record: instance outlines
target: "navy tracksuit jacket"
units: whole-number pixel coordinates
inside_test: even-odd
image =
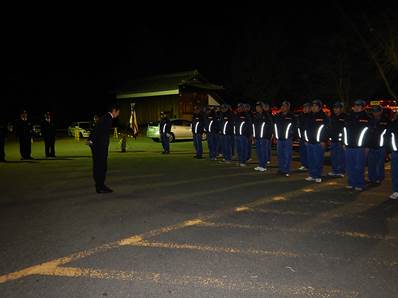
[[[202,136],[204,132],[204,120],[203,115],[199,113],[195,113],[194,115],[193,113],[192,124],[193,142],[197,157],[202,157],[203,152],[202,143]]]
[[[257,158],[259,162],[259,166],[265,168],[266,163],[269,159],[268,153],[268,147],[272,137],[273,129],[273,123],[272,118],[266,111],[261,113],[256,113],[253,119],[252,128],[252,135],[256,142],[256,150]]]
[[[385,142],[387,142],[388,146],[392,153],[391,154],[391,170],[392,182],[393,192],[398,192],[398,120],[396,120],[391,123],[390,124],[386,134]]]
[[[278,113],[274,118],[274,135],[277,141],[277,152],[279,171],[282,173],[286,174],[290,172],[290,168],[292,156],[292,140],[296,126],[294,114],[290,113]]]
[[[234,126],[237,143],[237,150],[239,158],[239,162],[243,164],[246,163],[249,158],[249,148],[252,131],[252,123],[251,114],[244,112],[238,114],[235,118],[235,126]]]
[[[310,115],[310,113],[303,113],[297,117],[297,136],[300,142],[299,155],[300,153],[300,161],[301,165],[308,169],[309,168],[308,164],[307,151],[307,146],[306,142],[304,138],[304,131],[305,127]]]
[[[345,149],[343,145],[343,130],[344,130],[346,114],[342,113],[338,115],[333,114],[330,119],[329,132],[329,136],[331,141],[330,148],[330,154],[332,170],[332,174],[345,174]]]
[[[383,181],[385,177],[384,171],[384,167],[386,151],[386,141],[385,141],[387,130],[389,126],[390,120],[386,117],[382,116],[379,120],[372,117],[369,130],[369,139],[368,143],[369,147],[368,158],[368,177],[370,182],[375,183],[379,183]]]
[[[368,140],[370,124],[370,119],[366,112],[364,111],[357,113],[353,112],[347,115],[345,122],[345,126],[343,129],[343,140],[346,147],[346,168],[348,176],[348,183],[350,187],[364,188],[365,184],[364,175],[366,163],[366,149],[368,146]]]
[[[221,140],[224,160],[229,161],[231,161],[232,157],[232,152],[233,152],[232,148],[234,143],[234,115],[229,111],[221,114],[220,128]]]
[[[219,120],[216,116],[215,112],[211,112],[206,116],[205,121],[205,130],[207,134],[207,139],[209,152],[209,156],[212,160],[213,159],[217,157],[218,139],[220,129],[219,128]]]
[[[308,120],[306,122],[304,130],[304,138],[307,143],[307,152],[309,171],[309,176],[313,178],[321,178],[322,174],[323,167],[324,161],[324,148],[321,143],[327,142],[328,136],[328,131],[329,119],[326,114],[322,111],[316,113],[312,113],[308,116]]]

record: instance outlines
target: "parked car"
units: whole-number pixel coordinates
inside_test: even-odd
[[[183,119],[171,119],[171,132],[169,136],[170,143],[178,140],[192,140],[193,138],[191,127],[191,122]],[[160,138],[159,127],[159,122],[153,122],[148,125],[146,136],[153,139],[155,142],[159,142]],[[205,140],[207,135],[203,134],[202,139]]]
[[[76,130],[79,132],[79,136],[83,138],[87,138],[90,136],[91,130],[90,122],[86,121],[88,122],[73,122],[68,128],[68,135],[71,136],[75,136]]]
[[[39,124],[34,124],[32,127],[33,132],[33,136],[37,138],[42,136],[41,127],[41,125]]]
[[[369,102],[366,107],[366,111],[370,114],[372,113],[372,110],[374,106],[382,106],[383,110],[383,113],[392,121],[395,115],[398,111],[398,104],[396,100],[373,100]]]

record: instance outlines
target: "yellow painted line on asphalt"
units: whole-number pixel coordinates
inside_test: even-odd
[[[160,235],[165,233],[169,233],[176,230],[201,224],[203,222],[201,218],[198,218],[194,219],[188,220],[178,224],[161,228],[154,230],[151,231],[145,234],[145,238],[148,238]],[[118,242],[120,246],[127,245],[132,245],[143,242],[144,241],[144,237],[136,235],[132,235],[134,236],[123,239],[119,241]]]
[[[174,231],[183,228],[199,224],[203,221],[197,218],[198,219],[191,219],[178,224],[160,228],[138,235],[134,235],[121,240],[109,243],[90,249],[78,252],[65,257],[59,258],[23,269],[21,270],[6,274],[0,276],[0,283],[3,283],[32,275],[38,275],[54,271],[59,266],[96,254],[126,245],[132,245],[142,241],[147,238]],[[205,219],[211,218],[210,216]]]
[[[239,207],[235,208],[235,212],[244,212],[249,210],[249,208],[248,207],[242,206],[243,207]]]
[[[19,279],[28,276],[37,274],[41,274],[55,270],[57,267],[73,261],[81,259],[92,255],[98,253],[107,251],[113,248],[117,247],[116,243],[111,243],[109,244],[105,244],[95,248],[75,253],[68,256],[59,258],[36,265],[28,267],[24,269],[10,273],[6,274],[0,276],[0,283],[4,283],[10,281]]]
[[[276,196],[271,199],[274,201],[285,201],[288,199],[286,197],[282,196]]]
[[[258,294],[263,292],[264,296],[272,295],[289,297],[292,296],[319,297],[358,297],[360,292],[354,291],[348,291],[339,289],[317,288],[310,285],[298,286],[289,286],[281,284],[272,283],[261,280],[256,276],[249,280],[232,280],[226,276],[221,277],[189,275],[172,275],[168,273],[107,270],[88,268],[62,267],[58,267],[50,272],[44,272],[43,275],[52,276],[78,278],[86,278],[123,281],[146,282],[157,284],[161,284],[179,286],[192,286],[206,288],[212,288],[230,291],[238,291],[244,293],[245,296],[250,296],[251,292]]]
[[[355,259],[348,258],[344,258],[337,256],[329,256],[322,253],[315,253],[301,254],[294,252],[282,250],[275,250],[249,249],[244,249],[233,247],[221,247],[217,246],[201,245],[187,243],[159,242],[143,241],[130,244],[128,245],[134,247],[155,248],[181,250],[189,250],[202,252],[206,252],[230,254],[243,255],[255,257],[260,257],[258,256],[267,257],[292,258],[307,258],[309,259],[316,258],[336,262],[344,262],[349,263],[355,261]],[[371,258],[362,260],[368,264],[390,267],[396,267],[398,264],[396,261],[391,262],[386,260],[381,261],[375,258]]]
[[[125,245],[133,245],[141,242],[148,238],[171,232],[180,229],[201,224],[204,221],[221,216],[232,211],[230,209],[226,210],[217,211],[210,215],[185,221],[181,223],[157,229],[141,234],[132,236],[113,242],[109,243],[90,249],[78,252],[65,257],[59,258],[13,272],[5,274],[0,276],[0,283],[4,283],[13,280],[19,279],[27,276],[55,270],[59,266],[90,256],[94,254],[107,251]],[[275,197],[270,197],[266,196],[238,208],[252,208],[273,202]],[[240,184],[234,186],[207,192],[204,193],[224,192],[223,191],[246,186],[270,183],[274,183],[276,180],[269,180],[264,183],[257,181]],[[287,192],[282,194],[285,199],[289,199],[303,193],[302,189]],[[194,195],[198,195],[198,193],[194,193]],[[234,207],[232,210],[236,210]]]
[[[253,209],[253,208],[265,205],[272,203],[276,201],[286,201],[299,196],[305,194],[308,189],[308,187],[303,187],[305,188],[302,188],[284,193],[282,193],[277,196],[267,196],[263,198],[258,199],[252,202],[242,205],[236,208],[246,208]],[[314,186],[311,191],[312,192],[318,192],[327,187],[329,185],[325,184],[321,184]]]
[[[144,241],[131,244],[129,246],[141,247],[160,248],[171,249],[192,250],[204,252],[222,253],[231,254],[238,254],[256,256],[262,256],[285,257],[298,257],[297,253],[278,250],[268,250],[248,249],[244,249],[229,247],[222,247],[203,245],[199,245],[183,243],[182,244],[169,242],[152,242]]]
[[[199,226],[216,228],[234,228],[238,229],[261,230],[275,232],[301,233],[313,233],[325,235],[334,235],[344,237],[358,238],[365,239],[386,240],[390,241],[391,240],[396,240],[397,238],[393,236],[377,234],[371,234],[358,232],[346,231],[319,231],[300,229],[295,228],[273,227],[268,226],[264,225],[258,225],[240,224],[217,222],[211,222],[208,221],[200,223]]]
[[[183,228],[199,224],[204,220],[224,214],[227,211],[223,211],[220,213],[216,212],[211,216],[204,218],[195,218],[175,225],[159,228],[140,235],[133,235],[124,239],[97,247],[95,248],[82,251],[63,258],[53,260],[36,265],[14,272],[6,274],[0,276],[0,283],[2,283],[18,279],[35,274],[41,274],[41,272],[55,269],[58,266],[80,259],[84,258],[98,252],[101,252],[125,245],[131,245],[144,240],[144,239],[171,232]],[[248,204],[253,205],[259,204],[262,205],[273,201],[272,198],[263,198]],[[248,184],[257,184],[260,182],[256,181]],[[294,194],[301,193],[300,191],[293,191]]]

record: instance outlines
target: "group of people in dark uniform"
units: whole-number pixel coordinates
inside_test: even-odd
[[[25,110],[20,111],[20,116],[15,122],[15,134],[19,142],[19,146],[21,158],[21,160],[32,160],[33,158],[31,154],[31,146],[32,140],[34,136],[33,126],[28,116],[28,112]],[[51,112],[46,112],[42,121],[40,125],[40,130],[42,138],[43,136],[45,147],[45,158],[56,158],[55,151],[56,129]],[[6,162],[4,146],[5,148],[5,139],[8,132],[8,128],[4,122],[0,126],[0,162]]]
[[[301,166],[298,170],[308,172],[307,182],[322,183],[325,150],[330,149],[331,171],[327,176],[343,178],[347,174],[348,180],[347,188],[362,192],[366,185],[364,169],[368,168],[368,183],[378,185],[385,179],[385,161],[390,152],[393,192],[390,199],[398,199],[398,119],[390,119],[384,114],[382,106],[374,106],[370,112],[365,111],[366,102],[359,100],[355,101],[351,111],[345,115],[343,103],[339,102],[335,103],[330,117],[323,112],[323,104],[319,99],[304,104],[302,112],[298,115],[291,112],[291,104],[287,101],[283,102],[278,113],[273,115],[269,104],[258,101],[253,112],[249,104],[238,104],[236,111],[232,110],[231,106],[224,104],[220,107],[194,108],[191,126],[196,159],[203,159],[203,135],[207,137],[210,160],[217,160],[217,156],[222,156],[221,162],[231,164],[233,155],[237,155],[239,167],[246,167],[251,159],[252,145],[255,144],[258,163],[254,170],[265,173],[271,161],[271,146],[275,141],[279,174],[290,177],[294,141],[298,141]],[[113,191],[105,185],[109,140],[109,134],[113,119],[118,117],[120,108],[116,105],[112,105],[107,113],[98,120],[88,142],[91,148],[93,157],[93,175],[97,193],[111,193]],[[21,159],[26,160],[32,159],[31,152],[31,142],[33,134],[33,128],[27,113],[24,109],[15,125],[15,131],[19,140]],[[56,132],[51,113],[47,112],[41,124],[41,130],[45,145],[45,157],[55,159],[55,138]],[[170,153],[171,120],[162,112],[159,130],[164,155]],[[0,161],[5,161],[4,144],[6,128],[3,123],[0,127]]]
[[[355,101],[351,111],[344,113],[343,103],[335,102],[330,116],[323,111],[323,104],[319,99],[303,104],[303,110],[298,114],[292,113],[290,102],[284,101],[281,106],[279,112],[273,115],[270,105],[260,101],[256,103],[254,112],[249,104],[238,104],[235,112],[227,103],[216,108],[211,106],[204,109],[195,106],[192,121],[192,133],[196,159],[203,159],[202,139],[206,135],[210,160],[217,160],[217,156],[222,156],[221,162],[228,164],[232,162],[233,155],[237,155],[239,167],[246,167],[251,159],[252,147],[255,143],[258,166],[253,169],[260,172],[266,172],[271,160],[271,145],[276,142],[278,173],[290,177],[294,142],[299,144],[300,166],[298,170],[308,172],[307,182],[322,183],[325,151],[330,149],[331,170],[327,176],[341,178],[348,175],[348,183],[347,188],[357,191],[363,191],[367,183],[378,185],[384,180],[385,161],[391,151],[391,169],[393,185],[393,192],[389,198],[398,200],[398,120],[387,118],[381,106],[374,106],[370,111],[366,111],[366,102],[362,100]],[[160,138],[162,142],[164,155],[170,153],[169,137],[171,130],[171,123],[166,114],[162,112],[160,126]],[[366,165],[368,169],[368,181],[365,180]]]

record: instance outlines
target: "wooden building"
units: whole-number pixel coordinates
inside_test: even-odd
[[[135,107],[138,123],[140,125],[144,125],[150,122],[158,121],[161,111],[167,112],[170,118],[178,118],[191,120],[194,105],[206,106],[209,105],[219,105],[221,101],[219,93],[223,90],[222,86],[216,85],[211,83],[206,79],[196,70],[192,71],[149,77],[128,82],[117,90],[116,97],[121,107],[121,122],[126,122],[130,115],[130,104],[135,102]]]

